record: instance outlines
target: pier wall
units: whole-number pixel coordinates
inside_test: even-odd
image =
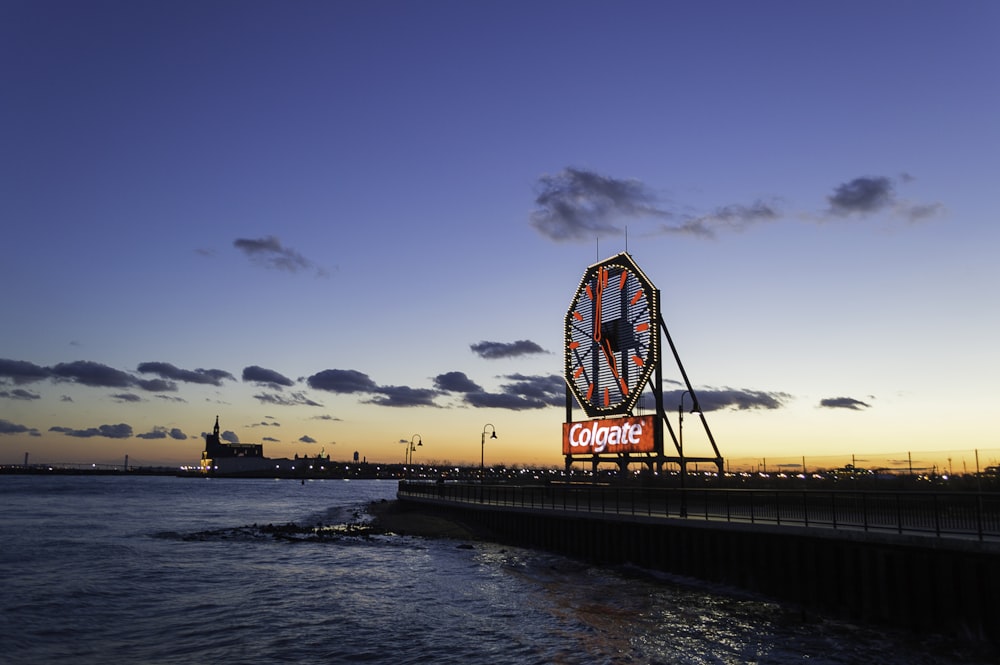
[[[462,522],[486,529],[503,542],[544,549],[600,564],[630,564],[755,592],[793,605],[860,622],[880,623],[1000,644],[1000,549],[993,543],[800,527],[725,523],[636,516],[582,514],[571,511],[498,506],[401,496],[402,501],[435,505]]]

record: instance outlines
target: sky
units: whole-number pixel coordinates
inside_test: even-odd
[[[334,459],[402,463],[407,442],[419,441],[415,462],[560,465],[565,402],[563,318],[587,266],[625,250],[661,291],[662,314],[722,455],[730,460],[829,459],[845,464],[854,455],[936,451],[998,464],[997,397],[1000,261],[995,204],[1000,162],[1000,5],[994,2],[570,1],[94,1],[6,0],[0,4],[0,281],[0,463],[39,462],[195,464],[217,416],[227,440],[263,444],[268,457],[327,454]],[[675,363],[666,357],[663,389],[672,417],[683,388]],[[685,452],[703,455],[706,438],[694,416],[685,419]]]

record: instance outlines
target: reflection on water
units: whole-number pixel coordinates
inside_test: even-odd
[[[0,652],[9,664],[141,662],[146,663],[242,662],[507,663],[900,663],[996,662],[946,642],[810,617],[758,598],[632,568],[599,569],[560,556],[497,545],[391,536],[345,535],[323,540],[272,537],[263,525],[341,525],[358,521],[367,502],[395,496],[395,484],[382,481],[320,481],[307,483],[123,477],[4,477],[0,479],[0,580]]]

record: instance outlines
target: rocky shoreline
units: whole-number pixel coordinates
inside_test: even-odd
[[[467,523],[455,517],[453,512],[424,505],[417,506],[396,500],[384,500],[370,503],[367,511],[372,517],[373,531],[381,533],[461,540],[490,540],[491,535],[482,528]]]

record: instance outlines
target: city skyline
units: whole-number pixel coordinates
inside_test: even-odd
[[[996,307],[998,231],[992,213],[1000,96],[994,83],[1000,10],[988,2],[807,5],[788,2],[687,4],[646,2],[440,3],[217,2],[204,6],[114,2],[12,2],[0,10],[5,90],[3,118],[4,328],[0,350],[0,448],[2,461],[76,462],[195,463],[217,415],[230,440],[263,443],[269,457],[324,454],[398,463],[413,435],[421,436],[420,461],[478,462],[485,424],[498,432],[485,451],[487,464],[560,465],[565,396],[562,319],[587,266],[626,249],[661,292],[662,312],[724,458],[791,458],[911,451],[982,451],[984,468],[1000,454],[992,419],[1000,315]],[[683,385],[665,356],[666,409],[674,415]],[[697,430],[688,419],[684,431],[697,451]]]

